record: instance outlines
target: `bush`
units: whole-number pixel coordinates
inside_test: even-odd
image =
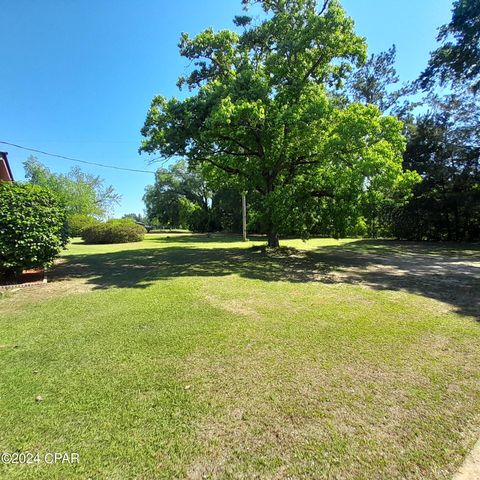
[[[18,274],[25,269],[46,267],[50,265],[68,241],[65,212],[63,207],[55,195],[47,189],[36,185],[0,181],[0,270],[9,274]]]
[[[110,220],[106,222],[91,226],[84,229],[82,235],[83,240],[88,244],[126,243],[131,242],[137,242],[143,240],[144,236],[146,232],[145,228],[137,224],[132,219],[122,219],[120,220]]]
[[[75,237],[82,236],[83,232],[86,228],[94,226],[100,224],[99,220],[89,215],[81,214],[73,214],[68,217],[68,232],[70,237]]]

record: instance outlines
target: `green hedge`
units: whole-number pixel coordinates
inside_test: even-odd
[[[131,242],[137,242],[143,240],[146,231],[144,227],[138,225],[130,219],[123,219],[119,220],[109,220],[109,221],[88,227],[83,230],[82,237],[85,243],[90,244],[126,243]]]
[[[63,206],[50,190],[36,185],[0,181],[0,270],[8,274],[19,274],[23,269],[38,268],[50,265],[66,244],[68,239],[66,227],[66,219]]]
[[[68,232],[70,237],[77,237],[82,236],[83,232],[86,228],[92,227],[100,224],[101,222],[97,219],[89,215],[79,214],[75,214],[68,216],[67,222],[68,224]]]

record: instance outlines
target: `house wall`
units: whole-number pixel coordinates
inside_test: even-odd
[[[13,181],[13,176],[10,168],[8,162],[7,153],[5,152],[0,152],[0,180],[7,181]]]

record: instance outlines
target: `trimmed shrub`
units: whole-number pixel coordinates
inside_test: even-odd
[[[121,219],[119,220],[112,220],[92,226],[88,227],[83,230],[82,237],[86,244],[126,243],[131,242],[137,242],[143,240],[146,231],[144,227],[135,223],[132,219]]]
[[[34,185],[0,181],[0,269],[3,273],[12,274],[18,274],[25,269],[46,267],[50,265],[68,241],[65,212],[62,205],[54,194],[46,188]]]
[[[68,232],[70,237],[77,237],[82,236],[83,231],[87,228],[95,226],[101,223],[98,219],[89,215],[81,214],[74,214],[69,216],[67,221],[68,225]]]

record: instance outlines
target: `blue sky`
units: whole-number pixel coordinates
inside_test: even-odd
[[[168,96],[178,95],[176,80],[186,70],[186,63],[178,54],[177,44],[181,32],[197,33],[207,27],[232,28],[232,16],[241,13],[240,0],[87,0],[83,1],[63,0],[2,0],[2,39],[0,46],[2,77],[0,81],[0,140],[85,160],[132,168],[154,170],[156,165],[148,165],[148,157],[139,155],[140,133],[150,101],[156,93]],[[430,51],[434,49],[437,28],[450,20],[452,0],[343,0],[342,4],[355,21],[357,33],[367,38],[370,53],[378,53],[395,43],[397,47],[397,69],[403,81],[415,79],[427,63]],[[84,170],[101,176],[123,196],[121,205],[116,208],[115,215],[143,211],[142,197],[145,185],[153,182],[153,175],[117,171],[94,166],[80,165]],[[23,178],[23,162],[30,153],[0,144],[0,149],[8,151],[14,175],[18,180]],[[66,172],[74,163],[41,155],[35,155],[54,172]]]

